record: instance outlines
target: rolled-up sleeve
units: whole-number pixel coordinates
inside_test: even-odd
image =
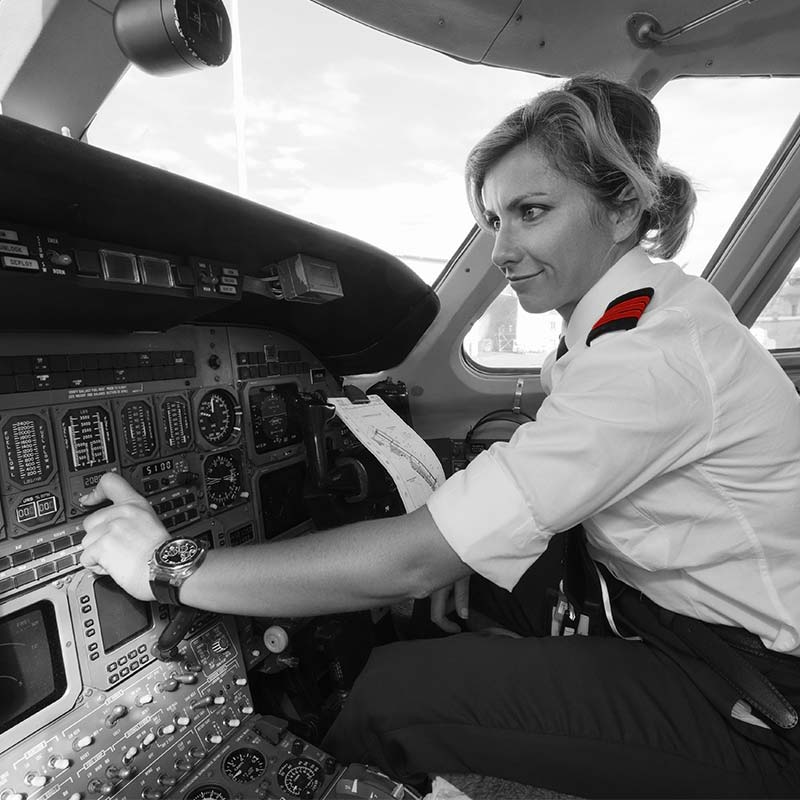
[[[489,580],[510,591],[528,567],[546,548],[549,535],[538,529],[525,496],[512,476],[506,474],[504,465],[496,460],[490,451],[485,451],[476,457],[465,470],[456,473],[427,500],[428,508],[441,533],[462,560]]]
[[[667,314],[643,330],[607,335],[556,368],[553,393],[542,404],[535,423],[523,424],[508,443],[496,443],[431,495],[427,507],[443,536],[468,566],[509,591],[547,546],[550,537],[581,522],[644,485],[647,481],[703,456],[713,424],[714,409],[706,374],[692,341],[692,332],[680,316]]]

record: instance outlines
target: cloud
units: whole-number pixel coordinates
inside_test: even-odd
[[[293,190],[262,189],[253,195],[260,201],[296,216],[369,242],[389,252],[446,259],[450,256],[469,230],[473,222],[462,194],[460,175],[434,182],[396,181],[380,186],[348,187],[315,184]]]
[[[305,169],[306,165],[302,160],[292,156],[280,156],[269,160],[269,165],[275,169],[281,171],[288,171],[295,172]]]

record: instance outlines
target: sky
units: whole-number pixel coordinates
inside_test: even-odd
[[[472,145],[508,112],[558,81],[529,74],[466,64],[356,24],[313,3],[239,0],[244,103],[238,107],[244,118],[247,190],[250,199],[357,237],[407,259],[430,282],[469,232],[472,224],[463,186],[463,163]],[[693,234],[677,260],[690,272],[699,274],[800,109],[800,81],[774,79],[673,81],[654,98],[662,117],[662,158],[687,172],[695,181],[700,197]],[[90,143],[238,193],[233,56],[224,67],[171,78],[151,77],[132,66],[106,101],[89,131]]]

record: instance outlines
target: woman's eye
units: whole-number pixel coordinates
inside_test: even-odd
[[[530,206],[522,208],[522,217],[524,221],[531,221],[536,219],[543,213],[544,209],[538,206]]]

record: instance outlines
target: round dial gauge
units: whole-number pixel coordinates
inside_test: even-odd
[[[289,794],[299,797],[312,795],[320,788],[323,782],[323,770],[320,764],[308,757],[299,757],[286,760],[279,768],[277,776],[280,787]]]
[[[223,772],[230,779],[238,783],[248,783],[256,780],[266,771],[266,758],[260,751],[252,748],[240,748],[229,754],[225,759],[222,766]]]
[[[197,421],[200,434],[208,443],[216,446],[221,445],[228,441],[238,432],[240,412],[236,399],[231,393],[222,389],[214,389],[206,393],[200,400],[197,411]]]
[[[230,796],[228,792],[223,787],[216,785],[205,785],[196,788],[186,795],[185,800],[229,800]]]
[[[206,459],[203,467],[207,498],[209,506],[213,511],[232,505],[239,500],[243,489],[243,481],[240,455],[236,450],[222,453],[213,454]]]

